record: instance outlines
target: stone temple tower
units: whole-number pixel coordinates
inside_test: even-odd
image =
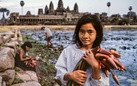
[[[48,6],[46,4],[45,9],[45,15],[48,14]]]
[[[50,2],[49,11],[50,16],[51,15],[55,14],[54,9],[54,7],[52,1]]]
[[[70,12],[70,10],[69,6],[67,6],[66,11],[69,12]]]
[[[56,15],[63,15],[63,12],[66,12],[65,7],[64,9],[62,0],[59,0],[57,9],[56,10]]]
[[[74,6],[74,11],[75,13],[79,13],[78,8],[78,6],[76,2]]]
[[[58,5],[57,11],[58,10],[65,8],[63,7],[63,3],[62,0],[59,0]]]
[[[43,15],[43,9],[41,8],[39,9],[38,10],[38,15]]]

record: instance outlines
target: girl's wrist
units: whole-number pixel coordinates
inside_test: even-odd
[[[94,64],[90,64],[91,67],[97,69],[95,68],[99,68],[99,63],[98,62]]]
[[[64,76],[64,80],[72,80],[72,73],[66,73]]]
[[[100,79],[100,75],[99,66],[95,65],[97,66],[92,66],[92,78],[96,80]]]

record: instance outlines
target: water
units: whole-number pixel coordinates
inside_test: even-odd
[[[137,31],[107,31],[105,32],[104,33],[104,40],[101,45],[101,47],[107,50],[111,49],[115,49],[121,56],[121,58],[119,58],[120,62],[126,67],[127,71],[121,72],[120,72],[116,70],[113,71],[116,76],[118,76],[118,78],[121,84],[121,86],[137,86]],[[113,80],[111,76],[110,77],[110,82],[111,86],[117,86],[117,85]]]
[[[137,60],[137,31],[108,31],[110,32],[106,31],[108,32],[104,32],[104,40],[101,45],[103,49],[104,48],[108,50],[109,49],[116,49],[116,51],[120,53],[121,57],[121,59],[120,59],[122,63],[126,66],[126,65],[130,65],[131,64],[127,61],[131,61],[134,62],[134,60]]]
[[[137,86],[137,54],[137,31],[104,31],[104,39],[101,44],[101,48],[103,48],[107,50],[114,49],[121,55],[121,59],[120,57],[119,59],[124,66],[126,67],[127,71],[123,72],[120,72],[116,70],[113,70],[114,74],[117,76],[121,84],[121,86],[128,86],[132,85]],[[65,32],[53,32],[53,38],[51,40],[52,44],[53,42],[53,47],[58,47],[63,46],[64,48],[71,44],[72,39],[73,35],[73,32],[67,32],[63,31]],[[46,44],[48,43],[44,40],[45,36],[45,33],[41,33],[40,31],[23,31],[22,34],[28,35],[32,37],[35,40],[40,43],[44,43]],[[110,85],[113,86],[117,86],[117,85],[113,80],[110,73]]]

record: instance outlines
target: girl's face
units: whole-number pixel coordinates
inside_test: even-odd
[[[84,46],[92,46],[96,38],[97,33],[96,32],[95,28],[93,27],[92,23],[85,23],[87,24],[83,24],[80,29],[79,32],[79,38],[81,42]]]
[[[27,52],[29,49],[31,48],[27,46],[25,46],[25,47]]]

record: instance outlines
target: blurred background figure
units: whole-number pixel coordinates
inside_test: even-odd
[[[45,34],[46,35],[45,40],[47,40],[48,48],[53,46],[52,45],[52,44],[50,40],[51,40],[53,35],[52,34],[51,30],[49,28],[45,27],[41,27],[41,30],[44,30]]]
[[[33,47],[31,43],[31,42],[28,41],[26,42],[22,45],[20,49],[17,50],[15,57],[15,66],[20,68],[25,71],[29,70],[32,71],[36,72],[38,79],[40,79],[40,69],[41,71],[40,67],[39,62],[35,60],[32,60],[34,59],[30,56],[29,56],[27,52],[29,51],[29,49]]]

